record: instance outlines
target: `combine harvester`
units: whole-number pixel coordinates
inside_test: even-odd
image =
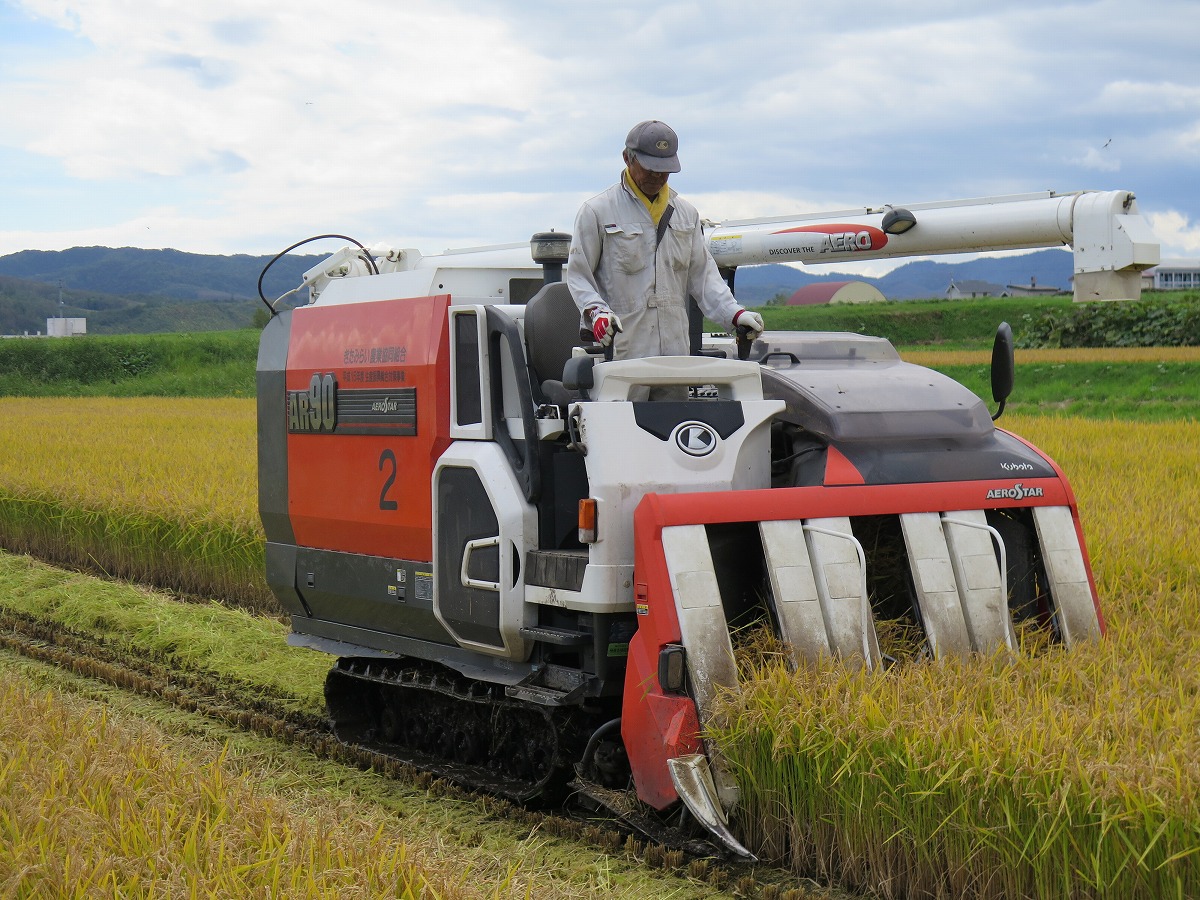
[[[682,802],[722,848],[749,857],[728,826],[739,788],[704,735],[716,694],[738,682],[734,644],[746,628],[766,625],[789,648],[795,666],[829,655],[872,670],[890,664],[877,639],[876,620],[900,620],[919,633],[921,652],[932,657],[1017,649],[1015,626],[1038,627],[1066,646],[1100,636],[1103,624],[1072,491],[1056,464],[1022,439],[995,428],[984,402],[950,378],[902,361],[887,340],[854,334],[767,332],[750,347],[693,333],[695,355],[606,362],[579,337],[578,314],[560,277],[570,236],[552,231],[523,244],[423,256],[416,251],[348,245],[305,274],[308,304],[274,314],[262,336],[258,366],[259,482],[269,584],[291,618],[291,642],[338,656],[325,689],[337,735],[519,800],[573,794],[619,812],[649,832]],[[1158,262],[1158,247],[1128,192],[1037,194],[722,224],[709,232],[710,248],[730,280],[739,265],[795,260],[818,262],[1071,244],[1074,250],[1076,299],[1138,297],[1141,270]],[[1002,324],[993,356],[993,394],[1001,408],[1013,381],[1011,335]],[[689,400],[637,402],[630,392],[643,386],[687,385]]]

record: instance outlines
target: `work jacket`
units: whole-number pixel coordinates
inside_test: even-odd
[[[656,227],[644,203],[633,194],[623,180],[583,204],[576,217],[565,281],[581,313],[593,305],[608,308],[620,318],[622,329],[614,338],[614,359],[667,355],[687,355],[689,351],[687,299],[691,294],[707,317],[731,331],[733,317],[741,308],[720,275],[707,246],[696,209],[671,190],[670,206],[675,207],[661,241],[657,242]]]

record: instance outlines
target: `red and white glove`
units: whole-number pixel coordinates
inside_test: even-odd
[[[591,325],[595,341],[600,347],[608,347],[612,342],[615,333],[621,331],[621,323],[617,316],[607,309],[600,307],[594,307],[590,312]]]
[[[746,328],[746,337],[750,340],[755,340],[761,335],[765,328],[764,321],[758,313],[742,308],[735,314],[732,321],[735,328]]]

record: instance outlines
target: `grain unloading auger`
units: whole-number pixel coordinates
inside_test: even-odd
[[[727,824],[738,788],[703,735],[718,691],[737,686],[736,646],[755,625],[769,628],[800,666],[825,656],[873,669],[890,664],[892,623],[901,622],[919,656],[1015,652],[1021,631],[1034,627],[1067,646],[1103,632],[1074,498],[1060,469],[1031,445],[994,427],[984,402],[948,377],[901,361],[888,341],[859,335],[768,332],[740,360],[730,339],[697,340],[697,356],[604,362],[578,341],[578,312],[554,271],[561,258],[550,252],[543,278],[520,245],[423,257],[413,251],[344,249],[307,274],[311,303],[276,315],[263,332],[259,361],[259,473],[269,583],[292,617],[292,642],[339,656],[325,689],[338,735],[522,799],[554,795],[571,776],[575,792],[614,808],[634,797],[656,811],[683,803],[726,848],[745,854]],[[765,226],[785,234],[816,235],[835,252],[898,251],[941,207]],[[981,227],[1024,206],[1062,218],[1062,205],[1042,196],[950,205],[972,247]],[[1115,216],[1106,234],[1136,234],[1141,226],[1129,195],[1079,195],[1070,203]],[[1011,380],[1011,347],[1001,339],[995,381],[1001,401]],[[1131,262],[1109,268],[1122,284],[1151,255],[1140,244]],[[742,242],[742,263],[757,232],[746,226],[716,236]],[[676,400],[639,400],[646,388],[674,388]],[[539,253],[565,239],[552,233],[534,240]]]

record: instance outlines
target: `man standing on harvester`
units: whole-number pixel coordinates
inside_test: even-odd
[[[626,166],[618,183],[584,203],[576,217],[565,280],[584,322],[601,346],[613,346],[614,359],[689,354],[688,297],[693,296],[704,314],[730,331],[741,325],[753,340],[764,330],[762,316],[739,306],[720,274],[707,246],[696,208],[667,186],[668,174],[680,171],[677,135],[666,123],[650,119],[635,125],[628,135],[623,156]]]

